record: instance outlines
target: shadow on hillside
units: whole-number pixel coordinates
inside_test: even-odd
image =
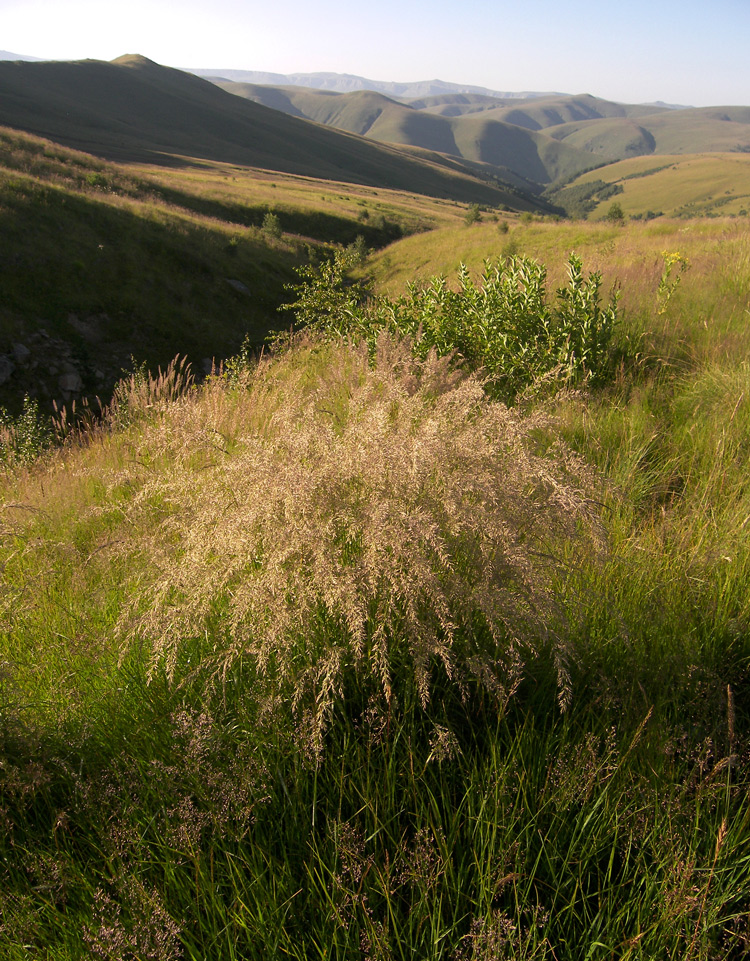
[[[214,217],[243,227],[261,227],[266,214],[272,212],[277,216],[283,231],[328,243],[351,244],[361,235],[369,248],[379,249],[402,237],[404,233],[401,225],[381,217],[371,224],[349,218],[315,210],[272,208],[267,204],[247,205],[206,198],[161,185],[152,186],[157,195],[166,202],[205,216]]]
[[[291,247],[263,239],[254,233],[232,235],[167,213],[154,206],[142,213],[18,178],[0,185],[0,355],[10,356],[18,342],[31,351],[0,386],[0,403],[15,408],[25,392],[52,400],[66,365],[81,375],[82,390],[106,396],[132,356],[154,368],[169,362],[177,353],[186,354],[199,369],[205,358],[224,358],[236,352],[245,338],[260,345],[270,329],[284,325],[277,310],[286,297],[283,286],[295,279],[294,268],[300,259]]]

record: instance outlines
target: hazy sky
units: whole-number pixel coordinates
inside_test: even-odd
[[[372,79],[404,81],[435,79],[478,85],[501,91],[555,91],[590,94],[626,102],[663,101],[697,105],[750,104],[750,0],[632,0],[614,3],[603,0],[439,0],[142,0],[0,0],[0,49],[51,59],[112,59],[126,53],[139,53],[168,66],[249,69],[283,73],[322,71],[358,74]]]

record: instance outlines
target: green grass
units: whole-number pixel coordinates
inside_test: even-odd
[[[573,186],[586,184],[600,178],[623,189],[616,197],[626,215],[646,215],[649,211],[670,217],[728,216],[750,211],[750,161],[743,153],[674,154],[635,158],[610,165],[603,170],[583,175],[573,182]],[[607,199],[597,205],[590,215],[593,220],[605,217],[611,201]],[[564,193],[553,199],[564,204]]]
[[[252,637],[208,688],[202,668],[237,639],[231,613],[241,581],[184,631],[172,662],[150,660],[158,623],[152,619],[141,643],[121,647],[123,611],[144,619],[155,601],[149,551],[186,572],[200,554],[210,586],[218,557],[239,553],[220,521],[253,478],[246,465],[221,486],[225,499],[196,526],[199,499],[254,445],[282,442],[297,451],[296,436],[359,450],[385,430],[379,456],[393,458],[396,437],[421,449],[422,467],[450,434],[430,428],[430,403],[454,402],[455,378],[432,375],[420,414],[404,355],[385,352],[370,375],[347,347],[298,347],[256,372],[240,363],[223,379],[181,396],[165,384],[131,383],[104,429],[31,467],[6,471],[3,478],[1,737],[3,957],[201,959],[355,957],[460,959],[744,957],[748,946],[748,607],[750,566],[745,471],[750,410],[746,331],[739,319],[747,288],[740,257],[746,241],[731,222],[694,223],[684,238],[693,264],[660,316],[654,289],[623,290],[633,314],[618,334],[651,345],[646,358],[624,346],[621,372],[598,390],[555,399],[553,423],[535,428],[540,454],[559,435],[601,476],[594,506],[607,544],[603,554],[573,532],[554,542],[552,571],[572,691],[569,709],[560,713],[555,644],[529,651],[519,686],[500,702],[480,685],[462,691],[436,658],[426,705],[394,647],[389,700],[349,663],[338,679],[322,744],[311,751],[303,697],[297,706],[253,655]],[[622,263],[674,239],[651,224],[624,228],[525,224],[538,247],[572,239]],[[357,572],[357,549],[316,519],[326,500],[300,501],[308,477],[298,479],[263,521],[332,538],[346,572]],[[339,644],[339,632],[312,611],[301,636]],[[732,256],[691,283],[718,239]],[[167,598],[162,617],[179,620],[192,591]],[[177,502],[182,475],[195,477],[193,501]],[[296,653],[299,677],[316,648],[306,642]],[[408,554],[404,540],[383,557],[382,567]],[[286,484],[280,468],[255,498]],[[279,598],[304,591],[304,567],[292,567],[303,576]],[[356,516],[356,485],[347,488],[349,519]],[[711,300],[716,322],[705,327],[699,318]],[[308,458],[308,475],[321,469],[318,456]],[[358,483],[379,485],[380,469]]]
[[[622,292],[611,368],[601,384],[529,399],[509,413],[444,361],[413,362],[406,347],[382,341],[372,369],[362,349],[302,342],[257,366],[242,357],[199,388],[176,369],[157,379],[140,371],[121,385],[103,422],[42,456],[3,460],[0,486],[0,957],[11,959],[237,959],[256,958],[603,959],[709,961],[748,956],[749,865],[750,500],[746,479],[750,417],[750,242],[744,218],[564,223],[483,209],[479,223],[465,224],[465,208],[452,202],[217,163],[176,168],[114,164],[5,131],[1,197],[5,350],[42,326],[98,362],[122,348],[164,361],[178,349],[210,353],[265,331],[292,270],[330,230],[337,240],[396,227],[408,235],[373,254],[364,268],[391,297],[441,271],[451,280],[460,260],[478,277],[484,260],[520,253],[548,264],[551,290],[563,284],[570,250]],[[671,173],[650,158],[618,165],[627,194]],[[269,210],[279,218],[283,238],[272,241],[259,226]],[[252,300],[225,283],[226,276],[244,280]],[[715,174],[732,157],[701,161]],[[0,442],[14,443],[4,418]]]

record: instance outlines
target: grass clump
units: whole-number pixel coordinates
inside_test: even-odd
[[[725,356],[722,323],[704,328],[685,313],[699,261],[660,316],[656,294],[665,242],[656,237],[647,301],[666,326],[678,323],[693,365],[624,363],[610,384],[555,395],[553,422],[536,397],[510,409],[489,396],[467,364],[383,332],[356,344],[298,338],[275,358],[252,363],[248,352],[197,387],[179,363],[153,377],[138,368],[116,389],[114,406],[85,435],[70,429],[62,448],[0,472],[0,950],[2,958],[235,961],[239,958],[369,958],[486,961],[497,958],[715,961],[748,955],[748,763],[748,504],[746,476],[750,378],[744,358]]]
[[[585,495],[590,479],[582,465],[557,448],[557,459],[536,452],[533,436],[545,423],[539,415],[522,416],[487,400],[479,380],[452,370],[449,358],[413,359],[409,345],[382,334],[371,367],[367,347],[307,347],[278,362],[260,365],[236,401],[247,419],[229,444],[223,426],[200,424],[182,407],[145,432],[138,446],[155,463],[170,463],[169,473],[157,470],[142,484],[127,513],[138,534],[138,548],[153,573],[141,586],[119,628],[123,637],[145,637],[173,674],[184,639],[203,635],[208,628],[224,639],[202,661],[203,670],[224,680],[240,660],[254,664],[264,685],[273,681],[307,718],[317,753],[332,710],[350,683],[365,697],[414,696],[426,707],[435,674],[444,674],[466,696],[477,687],[503,706],[521,678],[523,661],[551,642],[558,667],[561,700],[569,699],[565,641],[555,634],[557,616],[548,560],[565,540],[581,536],[576,525],[590,518]],[[310,367],[331,369],[314,388],[309,387]]]

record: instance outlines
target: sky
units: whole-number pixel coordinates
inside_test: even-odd
[[[436,79],[485,87],[501,92],[552,91],[573,94],[586,93],[612,100],[635,103],[659,101],[696,106],[750,104],[750,0],[631,0],[614,3],[603,0],[431,0],[143,0],[0,0],[0,48],[18,54],[61,60],[88,58],[110,60],[124,54],[141,54],[161,64],[174,67],[241,69],[284,73],[321,71],[354,74],[376,80],[408,82]]]

